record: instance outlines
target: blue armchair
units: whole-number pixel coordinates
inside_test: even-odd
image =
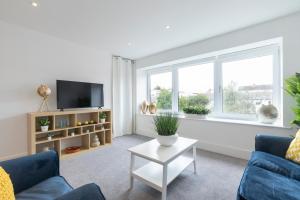
[[[88,184],[83,186],[76,189],[73,189],[64,178],[60,176],[59,169],[59,161],[57,153],[53,151],[49,151],[12,160],[0,162],[0,166],[2,166],[5,170],[10,175],[14,188],[15,195],[17,200],[88,200],[106,200],[100,189],[96,184]]]
[[[293,138],[262,135],[257,135],[255,139],[255,151],[253,152],[242,177],[238,191],[237,200],[300,200],[300,165],[291,161],[285,159],[285,154]]]

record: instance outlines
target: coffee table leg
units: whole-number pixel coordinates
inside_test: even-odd
[[[134,154],[131,153],[131,157],[130,168],[130,189],[134,188],[133,187],[133,182],[134,182],[132,173],[133,171],[134,166],[135,162],[135,158]]]
[[[197,174],[196,161],[196,156],[197,158],[196,151],[196,147],[194,144],[193,149],[193,156],[194,162],[193,160],[194,168],[194,173]]]
[[[167,165],[163,165],[163,173],[162,188],[162,200],[166,200],[167,194]]]

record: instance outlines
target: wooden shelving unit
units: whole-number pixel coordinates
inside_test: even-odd
[[[38,112],[28,113],[28,153],[33,154],[43,151],[44,147],[48,147],[57,151],[60,157],[74,154],[66,154],[62,148],[62,142],[76,138],[79,138],[81,145],[81,149],[78,153],[98,148],[112,143],[112,115],[111,110],[107,109],[90,109],[88,110],[67,111],[59,112],[61,111],[49,112]],[[39,120],[45,118],[46,118],[50,121],[49,130],[45,132],[42,132],[39,125]],[[91,144],[92,138],[96,133],[99,139],[100,146],[96,147],[92,147]],[[101,123],[99,119],[99,113],[103,112],[106,113],[106,118],[105,123]],[[48,141],[48,134],[52,134],[52,139]],[[83,124],[78,127],[77,122],[82,122]],[[89,122],[89,124],[84,124],[85,120]],[[71,135],[72,132],[75,135]]]

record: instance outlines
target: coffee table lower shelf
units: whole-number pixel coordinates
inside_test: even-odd
[[[132,174],[133,177],[144,182],[148,185],[160,191],[162,191],[163,170],[163,166],[160,164],[153,162],[149,162],[149,163],[133,171]],[[167,185],[173,181],[180,173],[194,161],[193,158],[192,158],[185,156],[180,156],[168,164],[167,175]]]

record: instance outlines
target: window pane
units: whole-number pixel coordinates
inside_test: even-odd
[[[184,107],[191,106],[198,106],[202,105],[206,106],[212,110],[214,97],[213,91],[214,85],[213,77],[214,78],[214,67],[213,63],[208,63],[206,64],[201,64],[189,67],[180,68],[178,69],[179,89],[179,111],[182,111]]]
[[[150,76],[151,86],[151,102],[156,102],[158,110],[171,110],[172,108],[172,73],[170,72],[166,72],[164,73],[155,74]]]
[[[225,62],[222,64],[223,82],[223,112],[227,113],[250,114],[255,114],[257,106],[263,103],[265,104],[272,100],[273,69],[273,55],[258,57],[257,58],[247,59],[230,62]]]

